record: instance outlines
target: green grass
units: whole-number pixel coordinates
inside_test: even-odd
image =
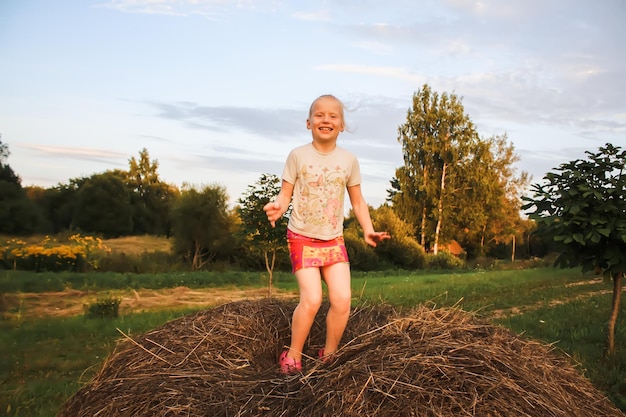
[[[180,286],[185,286],[190,288],[219,287],[228,285],[247,286],[262,286],[264,274],[233,271],[220,272],[210,271],[144,274],[105,272],[82,273],[68,272],[45,272],[37,273],[29,271],[0,270],[0,293],[25,292],[37,292],[61,291],[65,289],[86,290],[142,289],[151,289],[174,288]]]
[[[594,277],[576,271],[544,268],[536,269],[477,272],[426,274],[422,273],[414,274],[407,273],[397,276],[378,274],[354,274],[352,287],[355,294],[367,302],[385,302],[404,307],[410,307],[429,300],[439,306],[451,306],[461,302],[462,307],[466,310],[474,311],[479,310],[487,312],[494,310],[530,305],[543,301],[573,297],[591,291],[590,287],[597,289],[609,287],[601,282],[593,285],[566,285],[587,280]]]
[[[439,306],[451,306],[460,303],[464,309],[489,317],[497,312],[501,312],[495,322],[527,337],[553,343],[580,363],[580,370],[622,410],[626,410],[626,303],[622,304],[616,335],[617,355],[608,361],[603,355],[606,323],[610,307],[610,295],[598,292],[613,290],[610,283],[600,281],[582,285],[571,285],[586,282],[595,277],[577,272],[578,270],[540,269],[475,272],[436,273],[397,271],[370,273],[353,273],[352,285],[355,304],[385,302],[405,310],[421,303],[432,302]],[[82,317],[58,318],[43,318],[31,321],[17,320],[0,321],[0,415],[14,416],[53,416],[65,400],[96,373],[107,355],[111,353],[120,335],[116,327],[131,335],[145,332],[191,311],[164,311],[134,314],[110,320],[88,320]],[[131,288],[171,286],[184,280],[186,286],[203,286],[262,285],[262,273],[226,272],[222,274],[198,273],[130,276],[123,274],[35,274],[0,271],[0,292],[15,287],[17,292],[32,288],[49,288],[51,282],[64,282],[61,288],[96,289],[104,294],[125,284]],[[296,290],[295,280],[289,273],[279,273],[275,278],[275,287],[285,290]],[[517,307],[524,313],[508,317],[501,313]],[[555,305],[553,300],[566,301]]]
[[[553,306],[546,306],[518,315],[494,321],[519,333],[524,333],[524,336],[554,344],[555,347],[567,353],[575,361],[580,364],[580,370],[596,387],[602,391],[622,410],[626,411],[626,309],[622,303],[615,334],[616,354],[610,358],[605,357],[604,352],[606,344],[606,324],[610,311],[612,294],[604,294]]]
[[[190,310],[178,311],[165,310],[160,312],[135,314],[112,320],[88,320],[82,317],[56,318],[44,319],[27,322],[0,322],[0,415],[12,416],[54,416],[63,402],[94,375],[107,355],[112,352],[118,340],[122,336],[116,329],[118,328],[128,335],[142,333],[190,312]]]

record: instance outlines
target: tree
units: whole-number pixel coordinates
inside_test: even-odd
[[[171,202],[178,196],[178,189],[161,181],[158,172],[159,164],[157,160],[151,160],[147,149],[143,148],[139,154],[139,158],[132,157],[129,161],[129,169],[127,173],[121,172],[125,177],[126,184],[133,192],[133,204],[134,212],[133,216],[135,233],[147,233],[161,235],[169,235],[171,226],[170,213]]]
[[[520,218],[521,195],[528,186],[528,174],[524,172],[517,176],[513,164],[520,159],[515,153],[513,145],[509,142],[506,134],[476,141],[472,146],[456,177],[457,183],[452,185],[456,197],[451,211],[453,215],[448,221],[458,233],[455,238],[468,252],[481,256],[486,254],[488,243],[502,244],[515,241],[516,236],[523,234],[523,225]]]
[[[205,186],[200,190],[186,184],[180,196],[175,202],[173,208],[173,228],[174,248],[175,252],[181,255],[190,262],[193,271],[203,268],[218,256],[229,254],[233,244],[232,233],[233,218],[228,212],[227,205],[228,197],[224,188],[220,186]]]
[[[412,106],[407,115],[407,121],[398,128],[399,135],[398,140],[402,145],[404,165],[396,171],[396,181],[391,182],[400,188],[392,196],[393,207],[403,219],[420,225],[417,234],[423,247],[429,245],[436,254],[440,239],[445,232],[444,218],[449,211],[449,204],[454,198],[454,190],[446,186],[450,183],[454,183],[456,177],[459,173],[457,168],[467,157],[470,146],[478,137],[473,124],[465,113],[461,102],[456,95],[444,93],[440,95],[432,91],[428,85],[424,85],[422,89],[414,94]]]
[[[85,232],[98,233],[108,237],[116,237],[131,234],[133,229],[132,224],[132,210],[130,192],[120,178],[111,172],[107,172],[100,174],[94,174],[82,184],[76,193],[76,199],[74,204],[72,225]]]
[[[21,187],[21,180],[20,178],[7,163],[10,153],[9,149],[8,144],[2,143],[0,134],[0,181],[5,181],[9,183],[17,185]]]
[[[561,253],[554,264],[563,267],[581,266],[583,271],[598,270],[613,279],[613,292],[612,307],[607,328],[607,355],[614,355],[614,332],[619,310],[621,294],[621,282],[626,266],[626,151],[607,143],[598,153],[586,152],[588,160],[577,159],[560,165],[554,172],[550,172],[544,177],[545,183],[532,185],[533,197],[523,197],[528,203],[523,206],[524,210],[535,210],[529,212],[529,217],[537,222],[537,231],[545,237],[552,239]]]
[[[19,235],[26,235],[34,233],[44,228],[45,221],[39,208],[27,195],[22,186],[20,178],[7,163],[10,154],[8,145],[4,143],[0,139],[0,233]]]
[[[262,174],[257,182],[249,187],[238,201],[241,206],[238,209],[244,235],[252,244],[261,248],[263,253],[266,269],[269,275],[268,282],[268,296],[272,295],[273,275],[277,252],[285,249],[286,243],[285,239],[289,211],[272,228],[263,209],[266,204],[274,199],[281,189],[280,179],[276,175],[268,174]]]
[[[46,189],[40,201],[40,206],[45,214],[46,218],[51,225],[52,233],[59,233],[66,230],[71,230],[73,226],[74,211],[76,202],[76,196],[80,187],[88,178],[80,178],[78,179],[72,179],[66,184],[58,184],[57,186]]]
[[[416,226],[415,235],[423,247],[427,247],[436,254],[441,242],[447,242],[454,239],[462,243],[468,253],[479,256],[487,253],[486,244],[508,242],[518,235],[520,198],[523,190],[528,184],[528,175],[523,172],[518,177],[513,165],[519,159],[505,134],[485,139],[479,138],[474,126],[464,111],[461,101],[454,95],[434,93],[427,85],[413,96],[413,104],[407,115],[407,121],[398,129],[403,151],[404,166],[398,168],[388,191],[394,211],[405,221]]]

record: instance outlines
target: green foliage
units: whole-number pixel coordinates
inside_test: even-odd
[[[439,240],[441,232],[444,241],[452,236],[447,225],[440,227],[450,209],[448,205],[452,203],[455,190],[451,187],[446,185],[454,182],[463,160],[467,158],[470,144],[476,141],[478,135],[473,124],[465,113],[460,99],[454,94],[444,93],[440,95],[432,90],[427,84],[421,89],[413,95],[412,106],[408,111],[406,122],[398,128],[399,135],[398,140],[402,146],[404,165],[396,171],[396,182],[391,182],[399,187],[391,199],[399,216],[417,226],[415,236],[419,236],[420,242],[426,245],[434,244]]]
[[[380,268],[380,260],[374,249],[369,246],[360,235],[357,228],[346,228],[344,231],[344,239],[350,264],[352,270],[372,271]]]
[[[436,270],[442,270],[461,269],[465,267],[465,261],[449,252],[450,251],[438,251],[438,254],[427,254],[427,264],[429,269]]]
[[[179,193],[178,189],[161,181],[158,172],[159,164],[157,160],[151,160],[147,149],[143,148],[139,154],[139,158],[132,157],[129,161],[129,171],[121,173],[128,187],[132,190],[133,200],[133,233],[138,234],[169,235],[171,227],[170,208],[172,203],[177,197]]]
[[[150,289],[173,288],[184,286],[190,288],[200,288],[224,286],[228,285],[256,287],[260,286],[258,272],[224,271],[226,272],[212,271],[180,272],[160,273],[124,273],[102,272],[83,273],[63,272],[46,272],[38,273],[27,271],[0,270],[0,293],[25,292],[32,292],[36,293],[61,291],[68,289],[96,291],[134,289]],[[281,279],[286,282],[291,280],[291,275],[285,272]]]
[[[130,192],[120,178],[112,173],[94,174],[77,191],[72,223],[83,232],[101,234],[108,237],[116,237],[132,233],[132,210]]]
[[[595,387],[606,393],[609,399],[620,409],[626,411],[626,355],[617,355],[611,358],[604,358],[603,353],[605,318],[608,313],[606,306],[610,305],[610,295],[604,294],[566,303],[560,303],[528,311],[523,314],[496,320],[501,324],[519,334],[523,333],[528,337],[546,341],[565,351],[578,362],[582,364],[582,371]],[[622,318],[617,324],[617,339],[622,341],[618,348],[622,351],[626,350],[626,319],[622,313]]]
[[[437,94],[427,85],[413,95],[412,107],[408,111],[405,123],[400,126],[398,140],[402,146],[404,165],[397,169],[389,191],[389,200],[400,217],[413,226],[413,234],[422,246],[432,249],[451,240],[461,242],[467,251],[473,255],[480,255],[488,251],[483,242],[499,242],[517,234],[522,235],[522,230],[518,230],[520,195],[527,185],[528,175],[524,173],[517,177],[513,165],[519,159],[505,134],[485,139],[480,139],[474,125],[466,114],[460,98],[453,94]]]
[[[19,239],[0,240],[0,268],[19,270],[26,270],[38,272],[45,271],[71,271],[84,272],[88,270],[100,270],[102,255],[108,252],[108,248],[103,244],[101,239],[90,236],[83,236],[75,234],[61,240],[46,235],[41,241],[34,242],[31,238],[30,242]]]
[[[388,231],[392,238],[383,242],[374,249],[375,253],[382,259],[389,262],[394,267],[404,269],[422,269],[426,267],[426,254],[424,248],[415,240],[410,226],[405,222],[388,206],[382,206],[372,212],[372,221],[375,229]]]
[[[20,178],[6,162],[10,154],[8,145],[0,140],[0,233],[16,235],[27,235],[45,227],[46,223],[38,206],[30,200],[22,187]]]
[[[51,224],[52,233],[60,233],[71,229],[75,206],[76,196],[79,186],[79,180],[70,180],[70,183],[64,185],[60,184],[55,187],[46,189],[41,197],[37,201],[47,220]]]
[[[2,180],[0,180],[0,233],[23,236],[31,234],[41,229],[45,229],[45,220],[38,206],[28,198],[24,190],[19,183],[17,184]]]
[[[185,259],[194,271],[207,267],[209,263],[216,259],[225,259],[230,255],[234,244],[232,233],[234,229],[234,218],[229,214],[227,205],[228,197],[224,188],[220,186],[204,186],[201,190],[191,187],[184,189],[174,204],[173,211],[173,235],[174,241],[173,248],[175,253]]]
[[[270,174],[262,174],[257,182],[253,185],[249,186],[244,194],[238,201],[240,205],[238,211],[241,220],[242,228],[242,232],[246,238],[262,248],[266,251],[274,250],[286,247],[286,234],[289,211],[280,219],[276,222],[275,227],[271,226],[263,209],[264,206],[275,198],[280,191],[281,187],[280,179],[276,175]]]
[[[57,413],[63,402],[79,389],[97,373],[101,364],[114,349],[120,338],[118,328],[129,335],[140,334],[181,316],[192,312],[192,310],[173,310],[165,309],[157,312],[141,313],[104,320],[87,320],[82,316],[58,318],[50,317],[26,321],[0,321],[0,380],[2,384],[0,391],[0,415],[9,417],[52,417]]]
[[[582,266],[584,272],[598,268],[612,275],[626,271],[626,175],[624,171],[626,162],[626,151],[607,143],[598,153],[586,152],[588,160],[579,159],[560,165],[555,172],[550,172],[544,177],[545,183],[532,185],[533,198],[524,197],[527,202],[523,207],[537,223],[537,232],[553,240],[560,253],[557,264],[564,267]]]
[[[117,318],[119,315],[119,306],[121,302],[121,298],[111,297],[113,296],[107,296],[99,299],[94,303],[85,306],[85,318]]]
[[[281,187],[281,181],[276,175],[262,174],[258,181],[253,185],[249,186],[245,193],[238,201],[240,205],[238,211],[241,221],[243,238],[250,252],[255,252],[254,248],[258,246],[263,254],[265,267],[269,275],[268,282],[269,293],[271,296],[273,281],[273,272],[276,266],[277,257],[283,257],[288,251],[286,240],[287,222],[291,206],[282,218],[276,221],[274,228],[269,222],[263,208],[268,203],[273,200],[279,194]]]

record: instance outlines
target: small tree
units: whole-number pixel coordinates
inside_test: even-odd
[[[626,175],[624,171],[626,162],[626,151],[607,143],[598,153],[587,152],[588,160],[576,160],[563,164],[554,172],[550,172],[544,177],[546,183],[533,185],[534,198],[524,197],[528,203],[523,206],[524,210],[534,209],[528,216],[537,222],[538,232],[553,239],[560,252],[555,264],[564,267],[582,266],[583,271],[598,270],[613,279],[613,292],[612,307],[607,330],[607,355],[614,355],[614,332],[619,310],[622,278],[626,267]]]
[[[204,186],[199,190],[192,186],[185,185],[180,197],[176,201],[173,208],[173,225],[174,251],[190,262],[193,271],[204,268],[218,256],[224,256],[229,253],[232,246],[232,218],[229,214],[227,205],[228,197],[225,189],[218,185]]]
[[[262,174],[258,181],[253,185],[249,186],[247,190],[244,194],[238,201],[241,205],[239,208],[239,214],[241,219],[243,232],[246,238],[262,249],[265,261],[266,269],[269,275],[268,284],[268,295],[271,296],[272,292],[273,274],[276,258],[277,251],[285,247],[286,223],[286,217],[276,222],[276,227],[272,227],[268,220],[263,208],[266,204],[274,199],[280,190],[280,180],[276,175],[270,174]]]

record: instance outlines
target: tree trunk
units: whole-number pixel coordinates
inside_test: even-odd
[[[420,238],[422,247],[425,248],[426,242],[426,234],[427,212],[427,207],[425,201],[423,204],[421,223],[421,236]],[[428,168],[424,166],[423,177],[423,186],[426,187],[427,182]]]
[[[272,254],[272,258],[270,263],[268,256],[268,251],[264,251],[264,255],[266,267],[266,269],[268,272],[268,297],[272,296],[273,274],[273,270],[275,265],[276,253],[276,249],[271,250]]]
[[[444,163],[442,169],[440,189],[440,193],[438,203],[438,216],[436,228],[434,241],[433,252],[436,255],[438,252],[438,245],[442,222],[443,216],[443,203],[445,184],[446,171],[447,167],[447,163]]]
[[[198,240],[194,240],[194,252],[192,258],[192,270],[195,271],[199,270],[203,267],[210,261],[212,260],[213,256],[207,251],[202,249],[202,246]]]
[[[615,353],[615,327],[617,320],[620,306],[620,302],[622,289],[622,285],[621,285],[623,274],[621,271],[613,275],[613,291],[612,308],[610,316],[608,323],[607,336],[607,341],[606,356],[613,356]]]
[[[512,237],[512,249],[511,260],[513,263],[515,259],[516,245],[516,237],[514,234]]]
[[[427,213],[427,209],[425,205],[424,206],[422,211],[421,230],[421,244],[423,248],[425,248],[426,238],[426,227]]]

